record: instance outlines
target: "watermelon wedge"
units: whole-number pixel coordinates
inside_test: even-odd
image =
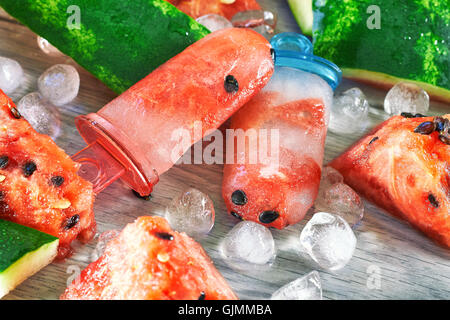
[[[55,237],[21,225],[8,221],[0,219],[0,299],[27,278],[31,276],[50,263],[56,257],[59,240]]]
[[[155,300],[201,300],[236,299],[236,296],[212,263],[201,246],[185,234],[171,230],[167,221],[160,217],[140,217],[133,223],[127,225],[117,237],[109,242],[103,255],[96,261],[90,264],[80,275],[65,291],[60,299],[99,299],[103,300],[114,299]]]
[[[11,99],[0,90],[0,219],[9,220],[38,230],[54,236],[60,239],[58,254],[58,258],[64,258],[71,253],[70,243],[76,239],[86,242],[92,238],[96,229],[93,210],[94,195],[91,183],[80,178],[77,174],[79,165],[75,162],[47,136],[37,133],[26,120],[22,118]]]
[[[252,10],[261,10],[260,6],[256,0],[237,0],[233,1],[217,0],[167,0],[169,2],[188,15],[196,19],[201,16],[208,14],[218,14],[223,16],[230,20],[237,13],[241,11]]]
[[[443,246],[450,248],[450,115],[435,118],[427,117],[410,118],[408,114],[403,116],[395,116],[380,125],[330,164],[344,176],[346,182],[359,193],[371,201],[395,216],[405,220]]]
[[[433,99],[450,103],[450,48],[449,39],[450,7],[448,1],[390,0],[363,0],[353,1],[331,0],[289,0],[292,10],[304,33],[312,35],[314,40],[314,53],[336,63],[342,70],[345,77],[388,89],[398,82],[406,80],[417,84],[429,93]]]

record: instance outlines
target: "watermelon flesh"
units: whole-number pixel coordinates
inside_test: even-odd
[[[429,117],[421,118],[407,118],[400,116],[395,116],[380,125],[340,156],[329,164],[344,176],[346,183],[366,198],[395,216],[405,220],[443,246],[450,248],[450,145],[440,140],[438,131],[428,134],[415,133],[416,128],[423,123],[432,122],[433,118]],[[450,120],[450,114],[443,117]]]
[[[324,80],[317,76],[300,70],[277,66],[274,75],[268,85],[254,98],[232,117],[230,129],[241,129],[245,132],[253,131],[262,136],[268,136],[273,128],[279,132],[279,142],[278,155],[270,154],[265,162],[261,157],[256,164],[250,158],[250,153],[263,146],[255,146],[253,150],[248,142],[245,151],[246,157],[245,161],[240,161],[236,157],[233,164],[227,161],[224,167],[222,194],[230,214],[268,226],[280,229],[299,222],[313,204],[318,192],[319,187],[329,113],[329,109],[332,97],[332,90]],[[237,150],[238,142],[235,142],[235,155],[243,154]],[[260,129],[268,130],[268,134],[262,133]],[[269,154],[272,147],[267,147]]]
[[[75,238],[87,243],[95,234],[96,226],[93,209],[94,195],[91,183],[80,178],[77,174],[79,165],[75,162],[47,136],[37,133],[25,119],[21,118],[12,100],[0,90],[0,218],[30,227],[54,236],[60,239],[58,251],[58,258],[63,258],[71,254],[70,244]]]
[[[66,289],[60,299],[91,299],[100,300],[118,299],[147,300],[196,300],[200,299],[213,300],[236,299],[236,296],[216,268],[201,246],[185,234],[171,230],[167,221],[160,217],[139,217],[134,223],[128,224],[118,236],[109,242],[103,255],[81,272],[80,276]]]
[[[88,144],[104,138],[97,131],[106,130],[108,136],[119,142],[120,146],[138,162],[141,170],[137,175],[133,172],[122,177],[127,182],[140,173],[150,178],[156,173],[160,175],[169,170],[191,145],[217,128],[257,93],[269,80],[273,72],[274,64],[271,54],[271,46],[265,38],[251,29],[228,28],[212,33],[198,41],[157,69],[97,112],[77,119],[76,123],[80,133]],[[128,184],[142,195],[149,194],[151,190],[144,193],[134,183]]]
[[[256,0],[236,0],[232,3],[224,3],[220,0],[167,0],[169,2],[188,15],[195,18],[208,14],[217,14],[221,15],[230,20],[237,13],[242,11],[253,10],[261,10],[260,6]]]

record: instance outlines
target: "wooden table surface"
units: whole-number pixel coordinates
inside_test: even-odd
[[[241,299],[266,299],[279,287],[313,270],[319,270],[322,281],[324,299],[450,299],[450,251],[441,248],[403,222],[391,217],[367,202],[364,219],[355,231],[358,241],[354,256],[346,267],[335,273],[325,271],[300,254],[298,248],[299,235],[307,219],[282,231],[273,230],[277,248],[277,258],[269,271],[259,271],[237,272],[227,266],[218,253],[218,243],[237,221],[228,215],[221,195],[222,165],[178,165],[161,176],[149,203],[137,198],[120,182],[116,182],[100,194],[94,204],[99,233],[112,229],[121,229],[140,215],[163,215],[165,207],[173,197],[189,187],[195,187],[208,194],[214,202],[216,211],[216,222],[212,231],[201,243],[221,272]],[[74,116],[96,111],[116,96],[113,92],[68,57],[52,58],[41,52],[36,43],[36,35],[0,10],[0,55],[16,59],[22,66],[26,74],[26,82],[12,97],[16,104],[23,95],[37,90],[37,78],[47,68],[57,63],[66,63],[74,65],[80,73],[81,83],[78,97],[71,103],[60,108],[63,124],[62,133],[56,140],[57,144],[71,154],[83,148],[84,144],[73,123]],[[73,276],[92,261],[96,240],[86,245],[75,244],[76,253],[64,262],[55,262],[24,282],[4,299],[57,299]],[[382,103],[386,92],[345,80],[337,91],[356,86],[361,87],[371,101],[370,128],[387,117],[382,110]],[[285,1],[259,1],[264,7],[278,12],[279,21],[277,31],[299,31]],[[364,132],[354,136],[340,136],[329,133],[327,137],[325,161],[329,161],[340,153]],[[432,102],[430,114],[436,115],[450,112],[450,106]],[[379,279],[379,286],[370,285],[374,279]]]

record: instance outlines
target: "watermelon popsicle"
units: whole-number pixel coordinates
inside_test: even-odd
[[[236,111],[248,101],[269,81],[274,69],[271,46],[262,36],[252,30],[231,28],[215,32],[198,41],[154,71],[96,113],[78,117],[76,121],[77,129],[89,146],[72,157],[82,164],[80,175],[93,182],[95,193],[99,192],[119,177],[132,188],[143,196],[151,193],[153,185],[158,182],[159,176],[170,168],[191,145],[218,127]],[[201,136],[196,136],[194,128],[201,125]]]
[[[271,41],[276,57],[276,65],[274,74],[267,86],[263,89],[248,103],[233,116],[230,128],[236,130],[241,129],[247,132],[259,132],[259,142],[261,142],[262,129],[271,134],[278,132],[279,141],[270,139],[270,147],[265,148],[276,153],[265,159],[259,158],[257,162],[250,162],[250,158],[225,164],[222,192],[228,211],[234,216],[242,219],[249,220],[280,229],[300,221],[313,204],[318,192],[321,174],[325,140],[333,94],[333,89],[340,83],[341,73],[336,65],[312,54],[312,45],[306,37],[292,32],[276,35]],[[252,147],[247,143],[245,153],[249,154]],[[235,154],[243,154],[235,148]]]

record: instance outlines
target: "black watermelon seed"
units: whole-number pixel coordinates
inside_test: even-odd
[[[436,125],[436,131],[441,132],[443,132],[448,125],[449,125],[450,121],[447,119],[440,117],[436,117],[434,120],[434,121]]]
[[[137,192],[134,190],[132,190],[133,194],[137,197],[146,201],[150,201],[152,199],[152,195],[150,194],[146,196],[142,196]]]
[[[31,161],[27,162],[26,162],[22,169],[23,169],[23,174],[24,172],[25,177],[28,177],[32,175],[37,169],[37,167],[35,163]]]
[[[430,121],[427,121],[422,123],[413,131],[416,133],[418,133],[424,135],[428,135],[434,132],[436,128],[436,124],[434,122]]]
[[[224,82],[224,86],[225,90],[229,93],[233,93],[238,91],[239,87],[238,82],[235,77],[231,75],[227,75]]]
[[[232,193],[231,199],[234,204],[239,205],[241,206],[246,204],[248,200],[246,195],[244,191],[240,190],[237,190]]]
[[[53,176],[51,179],[51,184],[52,184],[57,187],[59,187],[64,183],[65,179],[61,176]]]
[[[157,232],[156,231],[155,236],[163,240],[168,240],[170,241],[174,239],[173,235],[169,233],[165,232]]]
[[[243,218],[237,213],[233,211],[231,211],[230,214],[234,217],[240,220],[243,220]]]
[[[423,118],[428,116],[418,113],[414,115],[414,118]]]
[[[271,56],[273,61],[275,62],[276,57],[276,53],[274,49],[272,48],[271,47],[270,52]]]
[[[267,224],[272,222],[276,220],[280,215],[278,212],[274,211],[263,211],[259,216],[259,221],[262,223]]]
[[[443,135],[439,135],[439,137],[440,141],[447,145],[450,145],[450,138],[447,137]]]
[[[432,206],[436,208],[440,207],[439,206],[439,202],[436,199],[434,195],[430,193],[428,196],[428,199]]]
[[[13,107],[13,108],[10,109],[11,113],[12,114],[14,118],[19,119],[21,118],[21,114],[20,113],[17,109]]]
[[[378,140],[380,138],[378,137],[374,137],[369,143],[369,145]]]
[[[7,156],[1,156],[0,159],[0,169],[4,169],[8,166],[9,162],[9,157]]]
[[[68,230],[72,228],[79,222],[80,218],[81,217],[77,214],[75,214],[75,215],[68,219],[64,228],[64,229]]]
[[[205,292],[202,291],[199,296],[198,299],[199,300],[205,300],[206,297]]]
[[[411,113],[406,112],[402,112],[401,115],[402,117],[407,118],[414,118],[415,116]]]

